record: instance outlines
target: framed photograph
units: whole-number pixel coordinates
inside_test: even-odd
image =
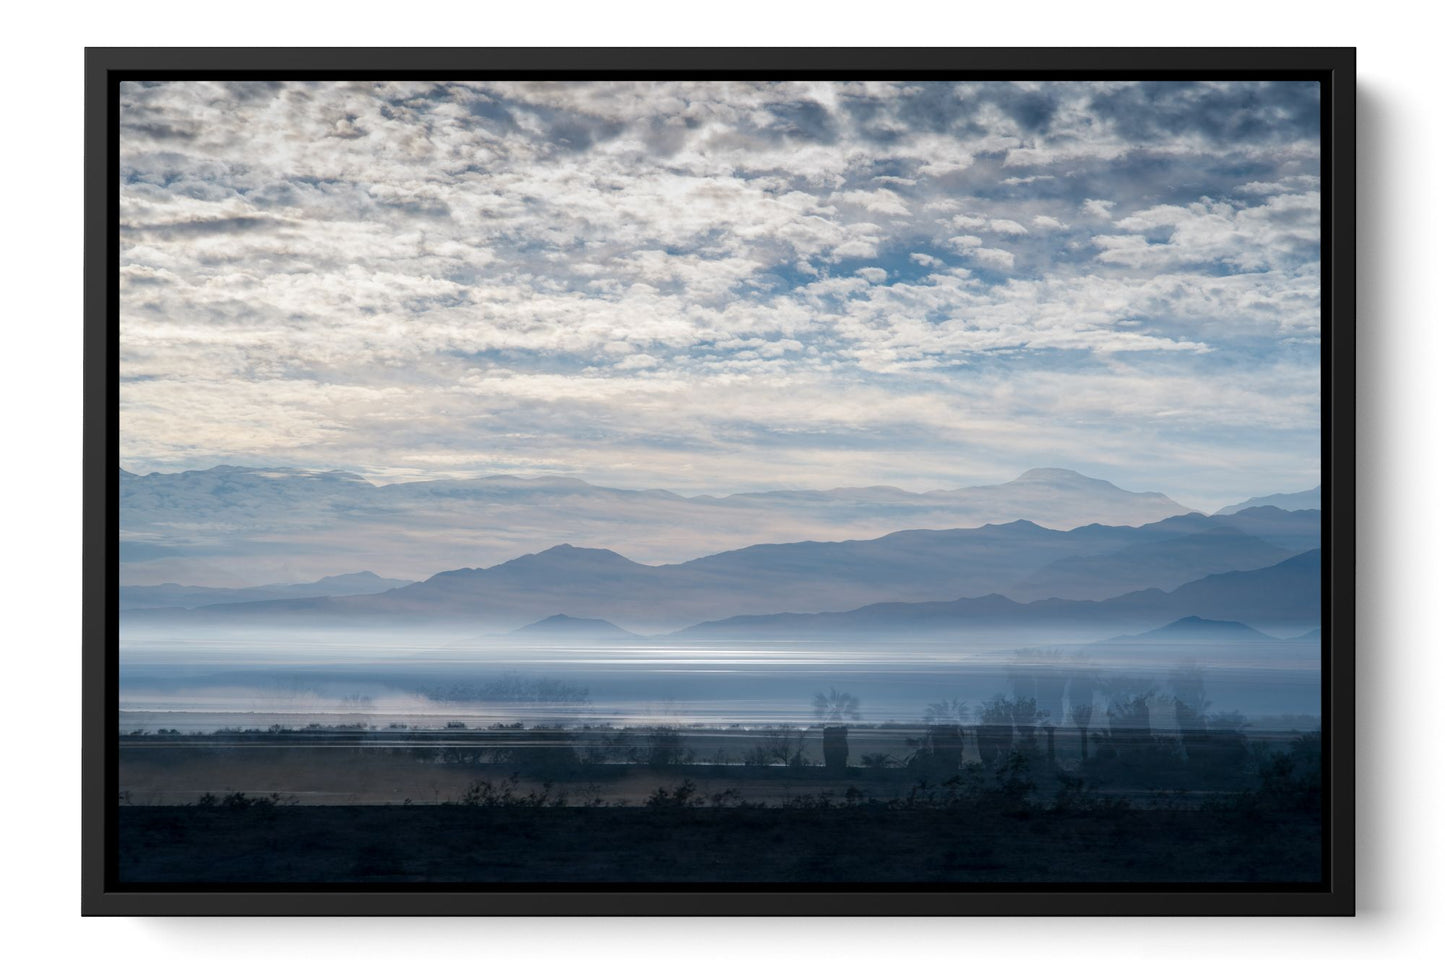
[[[631,50],[91,49],[87,52],[84,914],[1353,914],[1354,49]]]

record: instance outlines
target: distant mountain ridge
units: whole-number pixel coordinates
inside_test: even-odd
[[[1239,621],[1203,619],[1197,616],[1187,616],[1143,633],[1117,636],[1094,645],[1100,646],[1125,643],[1214,641],[1249,642],[1279,641],[1279,637],[1269,636]]]
[[[321,578],[314,582],[299,584],[278,584],[238,589],[182,585],[171,583],[153,586],[119,586],[120,607],[122,611],[157,608],[193,608],[210,605],[315,597],[343,596],[375,593],[411,584],[410,580],[382,578],[369,570]]]
[[[887,638],[879,634],[908,635],[1035,633],[1046,631],[1071,634],[1078,642],[1099,636],[1101,628],[1134,627],[1134,633],[1167,620],[1193,619],[1262,625],[1277,624],[1306,626],[1321,621],[1321,551],[1311,550],[1267,568],[1210,575],[1167,593],[1153,588],[1100,601],[1051,599],[1021,603],[996,595],[943,602],[875,604],[844,612],[794,613],[737,617],[695,625],[672,635],[687,639],[751,638],[788,639],[851,637]]]
[[[1313,489],[1292,493],[1277,493],[1272,495],[1252,498],[1243,502],[1219,509],[1214,515],[1229,515],[1248,509],[1269,506],[1291,511],[1300,510],[1320,510],[1322,506],[1322,486],[1317,486]]]
[[[613,551],[560,545],[494,566],[443,571],[421,582],[367,596],[299,599],[214,606],[194,611],[193,619],[285,621],[437,620],[504,631],[561,612],[656,632],[747,613],[845,611],[866,603],[924,603],[995,595],[1013,605],[1048,599],[1101,600],[1137,590],[1168,591],[1212,573],[1253,569],[1289,558],[1300,545],[1318,546],[1318,513],[1289,513],[1264,507],[1226,519],[1192,514],[1137,527],[1086,526],[1062,532],[1022,521],[957,530],[910,530],[871,540],[758,545],[666,566],[646,566]]]
[[[1137,526],[1190,511],[1157,492],[1131,492],[1063,468],[1033,469],[1006,483],[924,492],[878,487],[762,492],[686,497],[662,489],[630,490],[593,485],[574,478],[509,476],[375,485],[352,473],[220,466],[208,470],[140,475],[120,470],[121,577],[129,585],[181,582],[235,587],[274,581],[265,574],[286,571],[332,572],[354,568],[418,574],[502,563],[558,543],[606,546],[630,558],[658,565],[752,545],[817,540],[873,539],[899,530],[968,528],[1026,519],[1048,528],[1067,529],[1090,523]]]
[[[591,640],[608,639],[639,639],[639,635],[623,629],[605,620],[578,618],[563,614],[556,614],[514,630],[510,635],[563,638],[570,637],[584,637]]]

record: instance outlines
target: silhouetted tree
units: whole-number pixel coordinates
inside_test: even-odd
[[[1008,673],[1015,699],[1032,699],[1045,719],[1054,724],[1063,723],[1063,703],[1065,691],[1070,679],[1070,659],[1062,650],[1030,648],[1015,651]]]
[[[959,699],[951,699],[930,704],[926,707],[923,718],[925,723],[932,725],[962,725],[969,719],[970,713],[967,703]]]
[[[1020,740],[1024,743],[1031,743],[1034,739],[1036,726],[1047,718],[1047,713],[1039,709],[1035,699],[1018,697],[1013,700],[1011,706],[1012,718]]]
[[[653,729],[647,737],[646,752],[648,766],[655,768],[662,768],[690,762],[693,755],[686,749],[681,731],[675,727],[660,726]]]
[[[1099,687],[1099,678],[1096,670],[1085,660],[1075,658],[1067,684],[1067,696],[1069,704],[1069,719],[1079,731],[1081,759],[1088,759],[1088,747],[1089,727],[1094,715],[1094,704],[1095,692]]]
[[[1188,661],[1179,664],[1172,669],[1168,678],[1168,685],[1175,711],[1176,718],[1181,732],[1200,729],[1205,723],[1204,715],[1211,703],[1206,699],[1203,678],[1203,668],[1196,662]]]
[[[819,692],[814,696],[813,703],[815,714],[825,724],[823,731],[823,749],[825,766],[830,770],[838,771],[846,769],[848,754],[847,725],[825,725],[831,723],[838,724],[847,719],[857,720],[861,718],[859,699],[853,695],[833,688],[827,693]]]
[[[1089,701],[1071,702],[1070,709],[1071,720],[1079,731],[1081,759],[1088,759],[1088,729],[1095,709],[1092,700],[1092,692]],[[1071,700],[1073,699],[1071,686]]]
[[[923,716],[926,727],[925,732],[911,761],[914,767],[941,776],[957,773],[962,764],[962,757],[965,741],[963,725],[970,715],[967,704],[958,698],[929,704]]]
[[[1000,694],[984,704],[980,712],[980,723],[977,729],[977,741],[980,758],[985,765],[992,765],[1011,751],[1013,744],[1013,714],[1012,701]]]
[[[1106,712],[1108,723],[1108,746],[1113,755],[1132,763],[1138,763],[1144,749],[1152,745],[1153,739],[1150,716],[1150,705],[1157,691],[1151,681],[1126,677],[1114,677],[1103,682],[1109,697]]]

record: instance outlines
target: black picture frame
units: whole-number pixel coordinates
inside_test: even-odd
[[[1139,915],[1353,915],[1355,907],[1355,263],[1355,52],[1353,48],[662,49],[366,49],[88,48],[85,59],[84,402],[82,913],[86,915]],[[547,78],[691,76],[701,78],[881,77],[1031,79],[1281,78],[1318,80],[1322,91],[1322,421],[1324,600],[1322,701],[1325,781],[1325,876],[1318,887],[992,886],[919,886],[797,889],[769,887],[534,887],[506,892],[429,884],[403,887],[364,885],[296,890],[279,886],[140,888],[117,882],[115,854],[118,801],[118,418],[118,84],[126,78],[334,78],[362,73],[423,78],[469,74]]]

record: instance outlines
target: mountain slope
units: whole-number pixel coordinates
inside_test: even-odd
[[[1203,619],[1195,616],[1189,616],[1139,634],[1121,635],[1093,645],[1099,646],[1134,643],[1221,642],[1261,642],[1278,641],[1278,637],[1269,636],[1241,622],[1236,621]]]
[[[120,609],[125,610],[160,608],[191,608],[226,603],[237,603],[325,596],[342,596],[375,593],[411,584],[409,580],[382,578],[369,570],[327,577],[314,582],[302,584],[281,584],[235,589],[181,585],[173,583],[151,586],[119,586]]]
[[[1131,546],[1106,554],[1070,557],[1050,563],[1013,586],[1008,596],[1023,601],[1055,596],[1072,599],[1102,599],[1144,587],[1172,590],[1187,582],[1216,572],[1259,568],[1277,563],[1296,553],[1226,526],[1184,536]]]
[[[607,546],[639,561],[660,565],[752,544],[823,540],[872,539],[898,530],[966,528],[1025,519],[1059,530],[1093,522],[1115,525],[1139,525],[1188,511],[1159,493],[1136,493],[1062,469],[1034,469],[1007,483],[918,493],[885,487],[744,493],[722,497],[686,497],[662,490],[637,491],[597,486],[572,478],[508,476],[377,485],[350,473],[219,466],[210,470],[140,476],[122,471],[120,479],[121,580],[129,585],[195,581],[202,565],[223,585],[243,586],[275,581],[273,573],[363,568],[420,575],[480,565],[491,566],[560,543]]]
[[[328,620],[429,620],[508,629],[560,612],[658,631],[750,612],[845,611],[870,602],[916,603],[982,596],[1006,590],[1033,576],[1033,598],[1091,599],[1086,590],[1099,591],[1094,599],[1155,585],[1163,573],[1178,583],[1210,572],[1252,568],[1289,556],[1289,551],[1244,534],[1218,519],[1192,514],[1138,527],[1087,526],[1068,531],[1051,530],[1023,521],[972,529],[906,531],[867,541],[760,545],[666,566],[645,566],[615,552],[562,545],[491,567],[449,570],[414,584],[365,597],[287,600],[197,610],[195,619],[295,621]],[[1293,529],[1301,540],[1318,521],[1304,518]],[[1274,519],[1271,524],[1283,532],[1290,519]]]
[[[639,639],[638,634],[632,633],[605,620],[576,618],[563,614],[556,614],[513,631],[510,635],[542,638],[567,639],[576,638],[594,640],[619,639]]]
[[[1322,490],[1319,485],[1310,490],[1292,493],[1277,493],[1272,495],[1252,498],[1240,503],[1224,507],[1218,510],[1214,515],[1230,515],[1248,509],[1264,506],[1269,506],[1290,511],[1311,509],[1318,510],[1322,508]]]
[[[726,638],[746,635],[761,638],[823,638],[835,636],[895,636],[976,633],[1064,633],[1080,640],[1100,635],[1101,627],[1121,632],[1137,632],[1165,621],[1186,618],[1246,622],[1252,625],[1307,625],[1321,620],[1320,552],[1315,549],[1261,569],[1216,574],[1186,584],[1169,593],[1154,589],[1135,592],[1100,601],[1049,599],[1022,604],[997,595],[946,602],[877,604],[842,612],[742,616],[697,625],[674,634],[686,638]]]

